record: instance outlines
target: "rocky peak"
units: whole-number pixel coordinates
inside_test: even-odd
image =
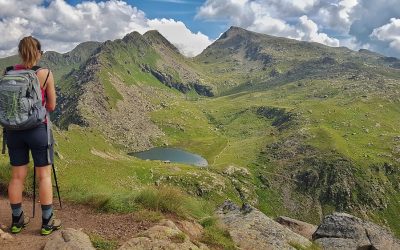
[[[263,35],[250,31],[244,29],[239,27],[232,26],[224,33],[212,44],[199,55],[200,59],[203,56],[208,56],[216,53],[220,50],[230,53],[232,52],[236,53],[242,49],[247,50],[249,46],[256,49],[252,52],[259,53],[258,46],[259,48],[259,39],[261,36],[265,38],[268,35]]]
[[[231,26],[226,32],[221,35],[217,42],[221,42],[232,41],[230,40],[245,42],[255,40],[262,37],[265,41],[266,38],[272,38],[274,37],[268,35],[262,34],[244,29],[239,27],[233,26]]]
[[[375,52],[365,49],[359,49],[359,50],[358,52],[365,55],[373,56],[377,57],[381,57],[381,55]]]
[[[224,39],[231,38],[237,36],[244,36],[248,34],[249,33],[253,33],[242,28],[234,26],[231,26],[227,31],[223,33],[219,39]]]
[[[122,41],[126,43],[135,42],[137,41],[144,40],[143,37],[139,32],[135,31],[130,33],[129,33],[123,37]]]
[[[151,45],[156,46],[161,46],[169,49],[175,52],[180,53],[178,49],[163,36],[159,31],[155,30],[149,30],[151,31],[147,31],[143,36]]]

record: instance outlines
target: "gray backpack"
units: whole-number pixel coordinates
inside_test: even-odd
[[[24,130],[36,127],[45,121],[47,110],[42,104],[42,95],[38,78],[36,73],[41,67],[35,67],[29,70],[16,70],[15,69],[8,67],[4,76],[0,78],[0,124],[7,130]]]

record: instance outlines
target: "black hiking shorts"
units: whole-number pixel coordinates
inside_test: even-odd
[[[51,143],[50,150],[50,163],[48,157],[48,150],[47,125],[43,123],[37,127],[31,129],[19,131],[7,130],[6,133],[6,138],[9,156],[10,158],[10,164],[15,167],[25,165],[29,163],[29,152],[30,150],[34,163],[34,167],[41,167],[51,165],[53,161],[53,143]],[[53,141],[52,135],[50,140]]]

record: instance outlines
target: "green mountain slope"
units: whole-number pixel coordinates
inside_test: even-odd
[[[40,65],[48,67],[57,73],[55,75],[55,80],[58,81],[65,75],[73,70],[79,69],[80,65],[86,62],[86,61],[94,52],[98,48],[100,44],[99,42],[85,42],[80,44],[71,51],[63,54],[60,54],[56,52],[50,51],[46,52],[41,60]]]
[[[104,42],[89,59],[78,71],[73,71],[60,81],[60,88],[61,104],[55,115],[55,119],[61,127],[66,128],[71,124],[75,124],[98,128],[111,140],[128,149],[135,150],[142,150],[164,142],[163,132],[151,119],[151,112],[159,109],[167,103],[173,103],[182,98],[182,93],[197,96],[198,94],[211,95],[209,86],[202,85],[195,71],[191,69],[190,63],[163,37],[156,31],[150,31],[142,36],[136,32],[128,34],[122,39]]]
[[[245,127],[245,122],[237,123],[241,119],[253,124],[262,117],[272,122],[273,132],[267,125],[254,130],[247,128],[242,136],[236,135],[230,138],[232,154],[252,159],[244,164],[253,171],[253,184],[256,188],[252,195],[244,195],[244,200],[254,200],[255,196],[259,205],[265,212],[278,215],[283,213],[292,214],[317,222],[321,216],[333,210],[364,214],[381,222],[385,221],[399,232],[395,211],[399,211],[399,186],[400,180],[398,143],[399,101],[399,82],[400,72],[396,65],[397,59],[385,57],[364,51],[356,52],[343,48],[333,48],[321,45],[262,35],[233,27],[195,59],[203,70],[214,72],[209,79],[224,96],[207,102],[207,106],[212,122],[224,127],[224,134],[229,135]],[[242,155],[238,145],[253,136],[253,157]],[[234,159],[226,157],[219,165],[234,164]],[[229,149],[223,152],[229,154]],[[257,147],[256,140],[260,143]]]
[[[258,90],[296,80],[320,78],[324,79],[333,78],[340,76],[356,78],[363,74],[370,79],[375,75],[380,75],[398,79],[398,71],[396,67],[397,59],[384,57],[364,51],[355,52],[345,48],[335,48],[316,43],[301,42],[289,39],[270,36],[247,31],[237,27],[232,27],[199,55],[195,59],[199,66],[208,76],[207,80],[218,88],[220,93],[228,94],[253,89]]]
[[[2,73],[4,71],[6,67],[17,64],[21,61],[20,60],[18,56],[9,56],[11,57],[1,58],[0,61],[0,67]]]

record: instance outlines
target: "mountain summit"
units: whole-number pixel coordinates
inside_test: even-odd
[[[171,50],[175,52],[176,53],[180,53],[178,49],[171,43],[160,33],[156,30],[149,30],[151,31],[147,31],[143,36],[151,45],[155,47],[159,47],[160,46]]]

